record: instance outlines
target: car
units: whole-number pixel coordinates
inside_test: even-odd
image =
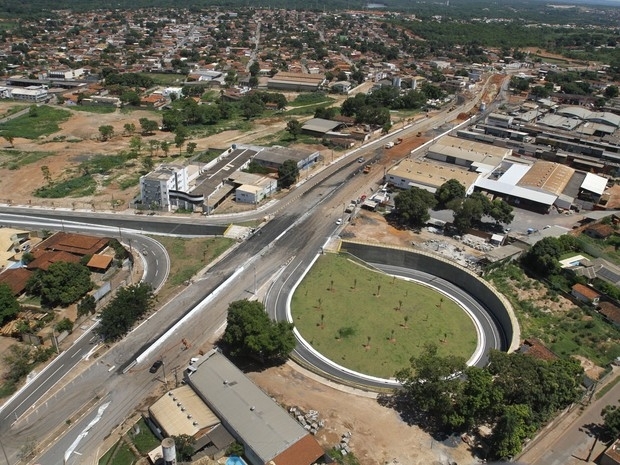
[[[343,224],[342,223],[342,219],[340,218],[339,218],[336,220],[336,224],[339,225]]]
[[[364,161],[364,157],[359,157],[357,160],[358,163],[363,163]]]
[[[163,361],[162,360],[158,360],[153,363],[149,370],[150,373],[156,373],[161,366],[163,365]]]

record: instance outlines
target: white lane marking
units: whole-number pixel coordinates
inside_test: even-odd
[[[92,428],[101,418],[104,412],[107,408],[111,402],[107,402],[99,407],[97,415],[93,419],[79,435],[65,452],[64,457],[64,463],[66,463],[71,455],[79,444],[80,441],[86,436]]]
[[[5,419],[7,419],[14,414],[19,407],[23,404],[42,387],[43,383],[49,379],[60,370],[64,367],[64,364],[61,364],[54,372],[50,374],[46,380],[44,381],[30,394],[18,405],[16,406],[10,414],[5,417]],[[50,389],[58,383],[62,378],[61,378],[51,387],[47,389],[49,390]]]

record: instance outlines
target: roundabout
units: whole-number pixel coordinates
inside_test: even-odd
[[[347,253],[352,258],[365,262],[367,266],[381,271],[393,279],[412,281],[431,289],[439,295],[445,296],[442,302],[453,301],[470,322],[476,340],[474,346],[464,357],[469,365],[483,366],[487,363],[489,351],[493,349],[505,351],[514,350],[519,344],[519,332],[517,323],[509,303],[488,284],[469,271],[431,254],[351,242],[342,242],[341,251]],[[316,345],[315,340],[305,338],[303,328],[294,327],[298,343],[292,357],[304,366],[327,378],[364,389],[377,390],[399,386],[398,382],[388,374],[376,375],[377,371],[357,370],[347,365],[346,354],[344,359],[331,356],[329,352]],[[291,310],[291,303],[303,280],[317,260],[318,255],[303,273],[294,273],[298,279],[290,288],[283,311],[276,312],[296,325],[295,309]],[[345,320],[332,321],[329,336],[333,342],[327,345],[339,345],[349,332],[348,327],[354,326],[355,320],[349,317]],[[350,335],[357,338],[355,351],[364,354],[375,348],[374,339],[369,340],[367,335],[354,332]],[[313,324],[324,331],[326,326],[326,314],[318,307],[323,304],[317,301],[314,306]],[[448,336],[448,330],[444,330],[443,337],[435,341],[441,350],[445,339],[460,338],[454,334]],[[324,291],[331,294],[336,286],[335,279],[329,276]],[[389,343],[391,332],[383,331],[383,335],[377,343]],[[350,304],[343,296],[342,305]],[[394,306],[390,310],[397,313],[398,309]],[[375,293],[380,293],[381,289],[375,289]]]

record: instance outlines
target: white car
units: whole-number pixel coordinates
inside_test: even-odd
[[[336,224],[339,225],[343,224],[342,223],[342,219],[340,218],[339,218],[336,220]]]

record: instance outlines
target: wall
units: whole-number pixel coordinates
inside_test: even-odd
[[[487,283],[465,269],[454,265],[446,260],[429,254],[406,250],[343,241],[341,249],[365,261],[422,270],[429,272],[465,290],[480,301],[503,329],[505,340],[504,350],[511,351],[516,350],[520,343],[520,334],[518,324],[510,303]]]

